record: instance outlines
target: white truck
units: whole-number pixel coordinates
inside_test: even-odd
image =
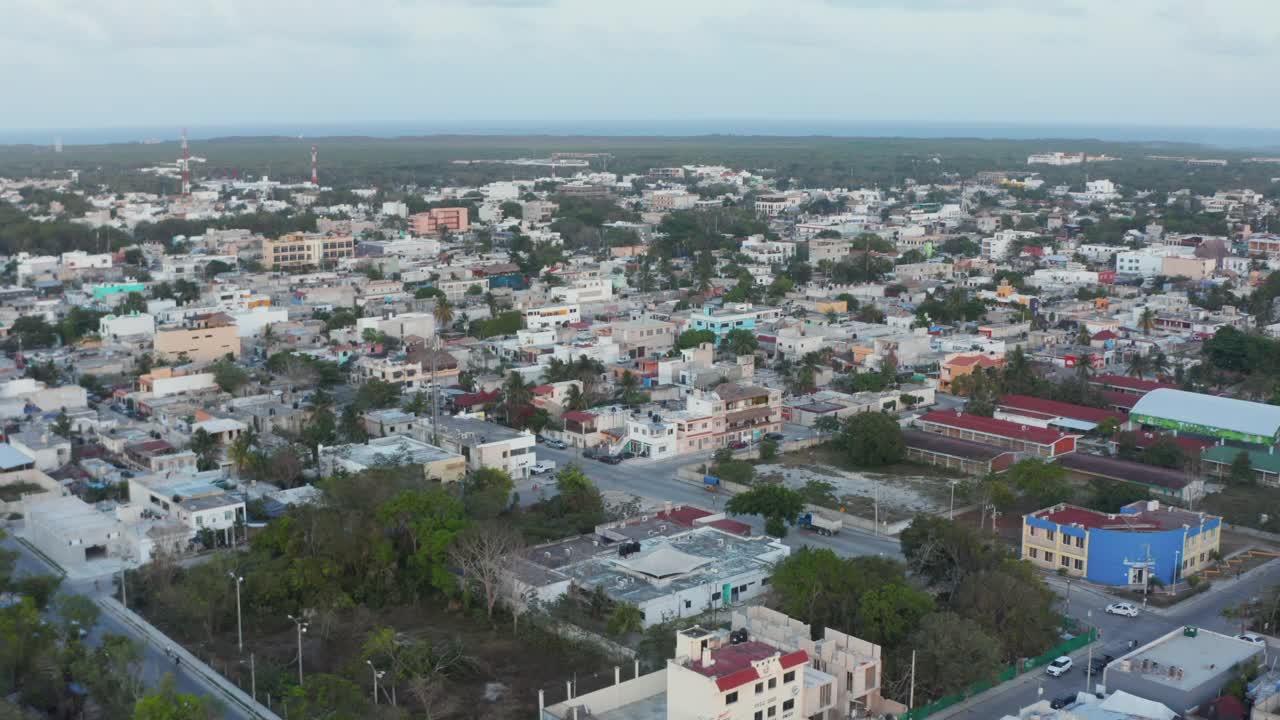
[[[837,519],[828,519],[816,513],[811,512],[807,512],[799,516],[796,524],[803,529],[818,533],[822,535],[831,536],[836,535],[843,526],[843,522]]]
[[[535,476],[550,473],[554,471],[556,467],[556,462],[552,460],[540,460],[530,467],[530,474]]]

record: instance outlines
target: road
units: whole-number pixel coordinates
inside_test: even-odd
[[[1107,615],[1103,608],[1118,599],[1091,589],[1083,590],[1077,582],[1072,584],[1069,613],[1084,622],[1094,624],[1102,630],[1102,638],[1092,646],[1095,656],[1107,653],[1117,658],[1127,652],[1130,639],[1142,645],[1183,626],[1190,625],[1234,636],[1240,632],[1239,625],[1221,616],[1223,609],[1248,600],[1280,582],[1280,561],[1273,561],[1246,573],[1239,579],[1216,581],[1210,590],[1167,609],[1144,610],[1135,618]],[[931,716],[939,720],[946,718],[991,720],[1009,715],[1017,716],[1019,709],[1037,702],[1042,688],[1044,700],[1086,689],[1086,676],[1082,669],[1087,664],[1088,650],[1082,650],[1072,655],[1076,667],[1058,679],[1051,677],[1039,668],[978,696],[971,701]],[[1066,583],[1058,576],[1049,576],[1049,582],[1064,600],[1060,607],[1066,611]],[[1102,680],[1095,676],[1092,684],[1097,685]]]
[[[711,454],[681,456],[677,459],[653,461],[638,459],[629,460],[617,465],[608,465],[592,459],[579,458],[576,450],[557,450],[538,444],[537,451],[538,458],[554,460],[559,468],[571,462],[577,463],[602,491],[623,491],[656,501],[693,505],[718,511],[726,496],[720,493],[710,493],[701,487],[677,480],[676,471],[680,466],[708,460]],[[794,549],[804,545],[828,548],[842,555],[883,555],[900,558],[900,549],[898,539],[847,529],[835,536],[826,537],[797,530],[790,533],[783,541]],[[552,474],[536,478],[522,481],[515,487],[524,503],[537,498],[532,486],[537,484],[542,492],[555,488]],[[750,524],[756,533],[763,534],[763,519],[753,516],[742,516],[734,519]]]
[[[151,641],[131,625],[122,621],[112,613],[105,611],[101,614],[98,624],[87,637],[88,644],[97,646],[105,634],[121,635],[131,638],[143,651],[141,678],[147,688],[155,688],[165,674],[173,674],[179,692],[222,699],[221,693],[202,678],[194,674],[185,666],[176,666],[160,646]],[[14,539],[11,534],[0,542],[0,548],[17,552],[14,575],[58,575],[58,571]],[[91,579],[74,582],[65,581],[59,592],[83,594],[94,598],[108,592],[114,585],[106,578],[98,581],[99,590]],[[223,701],[226,720],[250,720],[251,716],[241,709]]]

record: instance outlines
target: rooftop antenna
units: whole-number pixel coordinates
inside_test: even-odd
[[[63,144],[61,136],[57,136],[54,140],[54,152],[59,154],[63,152]]]
[[[315,145],[311,145],[311,185],[318,187],[317,158],[317,149]]]
[[[189,162],[189,153],[187,129],[185,127],[182,129],[181,144],[182,155],[181,164],[181,194],[189,197],[191,189],[190,185]]]

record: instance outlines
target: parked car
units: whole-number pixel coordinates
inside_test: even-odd
[[[730,449],[737,450],[745,449],[749,447],[748,443],[739,440],[737,441],[731,442],[728,446]]]
[[[1266,646],[1266,642],[1265,638],[1258,634],[1254,633],[1243,633],[1235,636],[1240,640],[1259,646],[1264,647]]]
[[[633,459],[636,457],[635,453],[628,451],[624,451],[617,456],[623,460],[628,460]]]
[[[605,464],[616,465],[624,461],[620,455],[600,455],[597,459]]]
[[[535,434],[535,443],[542,444],[546,442],[546,438],[540,434]]]
[[[764,435],[766,439],[777,441],[781,441],[785,439],[785,434],[778,432],[771,432]]]
[[[1077,692],[1071,692],[1053,698],[1050,703],[1051,709],[1061,709],[1077,702]]]
[[[552,448],[560,450],[564,450],[568,448],[567,443],[557,439],[546,438],[544,442],[546,446]]]
[[[1107,654],[1093,657],[1090,665],[1082,667],[1082,672],[1090,675],[1099,676],[1108,664],[1114,660],[1114,656]]]
[[[1073,662],[1071,658],[1067,656],[1060,656],[1050,662],[1046,667],[1047,674],[1053,677],[1059,677],[1066,673],[1071,669]]]
[[[1138,617],[1139,611],[1137,606],[1128,602],[1118,602],[1106,606],[1105,611],[1108,614],[1131,617]]]
[[[536,463],[530,467],[530,474],[535,476],[552,472],[556,469],[556,462],[544,460]]]

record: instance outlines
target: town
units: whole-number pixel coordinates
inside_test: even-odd
[[[1023,155],[949,156],[947,143],[896,173],[821,180],[826,166],[777,169],[713,141],[682,163],[678,149],[545,140],[532,156],[456,147],[426,183],[344,166],[343,138],[281,139],[253,151],[278,156],[277,175],[235,170],[236,141],[204,142],[175,137],[78,161],[76,146],[26,149],[32,161],[0,163],[0,517],[5,523],[0,569],[0,709],[39,717],[684,719],[1023,718],[1082,720],[1273,717],[1279,711],[1280,525],[1280,296],[1280,159],[1235,153],[1154,155],[1135,144],[1018,143]]]

